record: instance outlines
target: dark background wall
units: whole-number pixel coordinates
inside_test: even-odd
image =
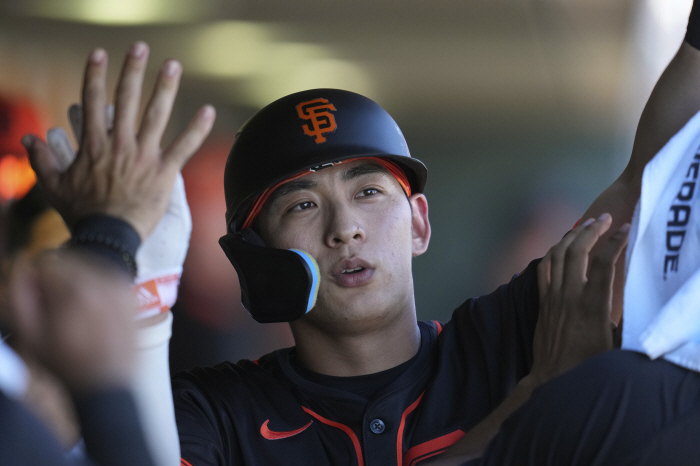
[[[236,129],[260,106],[294,90],[322,86],[346,88],[364,93],[384,106],[400,124],[413,155],[429,166],[428,196],[434,236],[427,254],[415,259],[415,286],[419,318],[448,320],[452,309],[468,297],[489,292],[542,254],[572,226],[592,200],[620,173],[630,152],[635,123],[650,89],[683,36],[690,1],[624,0],[419,1],[361,0],[351,2],[308,0],[283,1],[225,0],[190,1],[6,0],[0,2],[0,93],[31,101],[42,110],[45,126],[66,125],[65,108],[78,99],[84,58],[92,47],[105,46],[111,58],[110,82],[114,83],[125,48],[136,39],[151,44],[151,67],[146,86],[151,86],[159,63],[170,56],[182,59],[185,71],[169,134],[182,130],[193,111],[205,101],[215,104],[219,117],[211,138],[184,171],[194,222],[192,242],[185,269],[173,340],[178,368],[230,358],[250,357],[291,342],[286,326],[259,327],[240,307],[236,276],[215,241],[224,233],[222,175],[223,164]]]

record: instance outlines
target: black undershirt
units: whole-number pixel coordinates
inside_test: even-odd
[[[292,350],[289,355],[291,365],[296,372],[306,379],[314,383],[328,387],[350,392],[369,400],[373,398],[381,389],[395,380],[415,361],[418,356],[419,352],[407,361],[397,366],[384,371],[365,375],[347,377],[333,376],[318,373],[305,368],[300,364],[296,355],[296,351]]]

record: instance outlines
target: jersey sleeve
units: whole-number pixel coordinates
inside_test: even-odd
[[[484,400],[492,409],[512,390],[516,383],[530,371],[533,357],[532,346],[539,305],[537,278],[538,259],[531,262],[524,271],[513,277],[509,283],[501,286],[490,294],[468,300],[455,310],[452,319],[445,327],[442,338],[450,342],[442,346],[452,353],[452,357],[460,367],[456,370],[465,381],[472,385],[479,383],[479,393],[488,393],[488,399]]]
[[[192,371],[180,373],[173,378],[173,395],[176,421],[179,435],[182,465],[201,466],[228,465],[238,464],[230,462],[233,456],[230,451],[232,445],[236,443],[235,431],[222,424],[218,406],[223,397],[218,394],[218,384],[210,377],[200,377],[202,370],[196,369]],[[206,369],[210,372],[214,369]]]
[[[92,393],[86,393],[74,394],[73,399],[83,435],[87,452],[94,464],[107,466],[114,465],[152,466],[156,464],[152,459],[139,419],[136,403],[129,390],[115,388],[102,390]]]

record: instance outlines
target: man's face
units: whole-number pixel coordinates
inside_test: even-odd
[[[321,278],[320,287],[315,308],[303,318],[324,325],[353,327],[353,323],[375,324],[404,312],[415,312],[411,266],[412,256],[422,254],[427,248],[430,232],[427,216],[427,202],[422,194],[416,194],[407,199],[397,180],[379,164],[365,160],[357,160],[330,167],[289,182],[276,190],[264,206],[257,220],[257,229],[268,246],[283,249],[301,249],[311,254],[318,262]]]

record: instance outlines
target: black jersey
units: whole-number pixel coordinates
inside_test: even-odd
[[[224,363],[211,368],[202,368],[179,374],[173,379],[173,394],[183,465],[353,465],[415,465],[444,451],[493,410],[511,391],[519,379],[529,372],[532,361],[532,340],[538,312],[537,261],[533,261],[524,271],[489,295],[470,299],[456,309],[449,323],[419,322],[421,341],[419,352],[401,372],[367,398],[355,391],[313,381],[294,368],[294,348],[278,350],[255,361],[244,360],[237,363]]]

